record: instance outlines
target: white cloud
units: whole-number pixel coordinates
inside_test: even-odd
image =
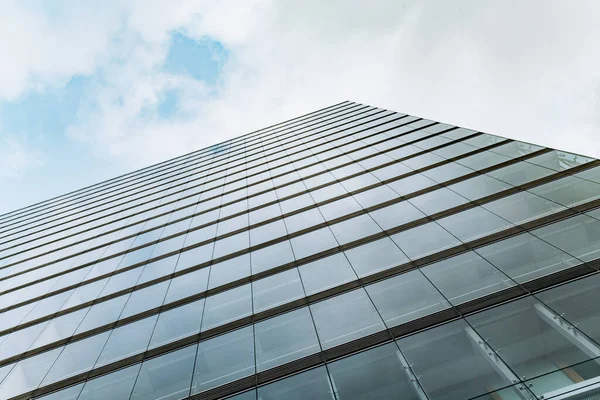
[[[0,97],[15,98],[26,91],[49,85],[59,85],[74,74],[97,74],[97,86],[90,90],[79,113],[79,122],[69,128],[69,136],[90,145],[103,159],[124,161],[137,167],[196,149],[345,99],[356,101],[599,157],[600,61],[600,26],[597,22],[600,3],[593,1],[486,1],[424,2],[389,0],[373,2],[324,1],[280,2],[265,0],[211,1],[139,1],[113,3],[103,2],[93,10],[80,5],[52,16],[11,3],[0,18],[0,35],[15,38],[14,43],[0,45],[1,54],[15,54],[14,65],[0,67]],[[162,68],[174,30],[198,39],[209,36],[224,43],[230,55],[222,70],[216,94],[211,94],[205,85],[192,79],[165,73]],[[167,91],[176,90],[186,115],[165,120],[145,111],[158,105]]]
[[[43,165],[43,159],[40,151],[31,147],[26,139],[13,135],[2,135],[0,138],[0,182],[19,178],[23,176],[30,170]]]

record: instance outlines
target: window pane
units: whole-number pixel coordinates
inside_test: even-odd
[[[200,329],[204,304],[204,298],[200,300],[162,312],[159,316],[150,343],[149,348],[155,347],[198,333]]]
[[[252,291],[254,299],[253,304],[255,313],[286,303],[299,298],[304,297],[304,291],[297,268],[279,273],[269,277],[252,282]]]
[[[552,224],[543,227],[532,231],[532,234],[568,253],[584,261],[590,261],[600,257],[600,221],[585,215],[579,215],[574,217]]]
[[[294,311],[279,315],[273,318],[257,323],[255,327],[256,341],[256,348],[257,370],[263,371],[274,367],[309,355],[320,351],[320,347],[310,313],[307,307],[305,307]]]
[[[203,331],[252,314],[251,286],[248,284],[208,297],[206,300],[204,313],[202,323],[202,329]]]
[[[312,311],[320,341],[323,349],[328,349],[355,339],[386,329],[376,310],[365,292],[362,288],[332,298],[327,300],[312,304],[310,307]]]
[[[85,386],[78,400],[102,400],[110,398],[115,400],[124,399],[128,399],[130,395],[137,376],[140,369],[141,363],[127,368],[119,370],[86,382]]]
[[[219,240],[215,244],[213,258],[218,258],[227,254],[230,254],[240,250],[245,249],[249,247],[249,231],[245,231],[235,235]]]
[[[250,253],[251,261],[251,268],[253,274],[268,270],[274,267],[286,264],[290,262],[294,261],[294,255],[289,241],[284,241]]]
[[[204,268],[173,278],[170,282],[167,294],[166,293],[164,304],[167,304],[180,299],[205,291],[207,287],[209,272],[209,268]]]
[[[54,392],[48,395],[39,397],[35,397],[36,400],[77,400],[82,390],[84,383],[80,383],[80,384],[64,389]],[[1,377],[0,380],[1,383]]]
[[[187,397],[189,393],[197,345],[193,345],[146,361],[142,365],[131,398],[131,399],[144,400],[178,400]]]
[[[380,314],[388,327],[396,326],[448,308],[451,306],[433,285],[424,277],[420,271],[412,271],[366,286],[365,288]]]
[[[529,233],[525,233],[492,244],[481,248],[475,249],[477,253],[518,283],[523,283],[562,270],[581,263],[577,259],[539,239]]]
[[[476,177],[448,186],[449,189],[470,200],[479,199],[511,188],[510,185],[499,180],[486,175],[481,175]]]
[[[593,182],[570,176],[568,176],[549,183],[529,189],[529,191],[542,197],[567,207],[571,207],[591,201],[600,197],[600,185]]]
[[[471,209],[460,212],[444,218],[438,219],[436,222],[460,240],[466,242],[474,240],[513,227],[514,225],[493,214],[489,211],[481,207],[476,207]]]
[[[56,349],[48,351],[32,357],[21,360],[15,365],[0,385],[0,398],[6,399],[34,389],[38,387],[40,383],[59,355],[64,347],[61,347]]]
[[[381,228],[377,225],[369,215],[361,215],[350,219],[330,226],[331,229],[338,242],[343,245],[377,233],[382,232]]]
[[[452,304],[458,305],[489,294],[503,290],[516,284],[485,260],[472,251],[420,268],[423,273]]]
[[[410,259],[415,260],[419,258],[457,246],[461,243],[436,223],[428,223],[412,229],[407,230],[391,236],[392,239]]]
[[[324,220],[321,214],[318,209],[312,209],[285,218],[284,220],[289,233],[297,232],[308,227],[314,226],[324,222]]]
[[[352,269],[346,258],[343,254],[338,253],[300,266],[299,270],[307,296],[339,285],[357,279],[356,275]]]
[[[409,261],[402,251],[388,238],[384,238],[373,242],[344,251],[357,275],[361,278],[375,273],[384,270],[403,264]]]
[[[323,228],[291,239],[291,243],[293,248],[295,257],[298,259],[312,255],[328,249],[334,248],[338,246],[337,242],[334,237],[329,228]]]
[[[107,301],[95,304],[91,308],[77,329],[75,333],[80,333],[116,321],[118,318],[130,295],[128,294]]]
[[[341,399],[387,399],[420,400],[424,397],[419,395],[411,382],[405,369],[400,360],[401,355],[394,343],[377,347],[334,362],[328,366],[334,386],[337,390],[337,397]]]
[[[523,223],[535,219],[564,210],[565,208],[555,203],[535,195],[528,192],[521,192],[483,205],[483,207],[503,218],[515,224]]]
[[[44,379],[41,385],[46,385],[89,370],[93,367],[102,349],[108,338],[110,332],[103,332],[103,333],[75,342],[68,344],[64,349]]]
[[[381,209],[373,211],[369,213],[378,224],[384,229],[388,229],[399,226],[412,221],[425,217],[425,214],[423,213],[406,200],[401,202],[397,203]]]
[[[442,188],[410,199],[410,202],[421,211],[428,215],[431,215],[441,211],[449,209],[467,202],[467,199],[446,188]]]
[[[406,337],[397,341],[401,350],[416,376],[420,376],[419,382],[430,399],[452,400],[457,399],[466,399],[500,389],[512,383],[497,372],[494,366],[479,349],[477,344],[468,333],[470,328],[462,319]]]
[[[486,338],[487,343],[491,346],[517,375],[529,378],[557,370],[562,366],[571,365],[588,360],[590,357],[569,340],[563,332],[562,323],[556,320],[557,315],[533,297],[528,297],[469,316],[467,320],[480,336]],[[573,338],[578,335],[574,331]]]
[[[192,385],[192,394],[199,393],[210,389],[242,378],[255,373],[254,346],[253,327],[249,326],[199,343]]]
[[[168,280],[146,288],[132,292],[132,293],[119,318],[122,319],[139,313],[162,305],[169,285]]]
[[[281,399],[292,400],[303,400],[307,399],[324,400],[334,400],[333,393],[329,381],[327,371],[325,367],[319,367],[258,388],[258,398],[262,400],[277,400]]]
[[[214,264],[211,266],[209,288],[210,289],[241,279],[250,275],[250,254],[244,254],[244,255],[230,259],[220,263]]]
[[[147,348],[151,336],[157,319],[157,315],[149,317],[123,326],[113,329],[95,365],[97,367],[122,359],[135,354],[144,352]]]

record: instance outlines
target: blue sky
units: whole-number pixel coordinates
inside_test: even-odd
[[[533,0],[525,2],[462,0],[443,2],[382,0],[372,3],[352,0],[281,2],[270,0],[233,0],[226,2],[203,0],[160,0],[52,1],[28,0],[4,2],[0,16],[0,193],[0,214],[207,146],[343,100],[352,100],[474,129],[593,156],[600,157],[600,74],[597,67],[600,63],[600,2],[594,1]]]
[[[6,134],[26,143],[34,158],[34,175],[29,175],[26,170],[4,180],[11,182],[5,186],[0,201],[0,212],[7,211],[128,172],[130,164],[121,160],[104,159],[96,155],[88,146],[66,135],[68,127],[78,122],[78,113],[87,94],[103,77],[99,73],[73,76],[64,86],[31,91],[14,100],[0,102],[0,135]],[[186,77],[206,84],[209,89],[216,92],[220,69],[227,60],[227,51],[221,43],[206,37],[199,39],[191,38],[180,32],[172,32],[168,50],[162,69],[172,75]],[[141,112],[144,117],[168,120],[182,115],[179,105],[179,89],[166,89],[161,93],[158,101]]]

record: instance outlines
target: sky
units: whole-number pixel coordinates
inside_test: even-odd
[[[600,158],[600,3],[596,0],[485,0],[423,1],[281,0],[166,0],[76,0],[0,0],[0,213],[4,213],[342,101],[348,100]]]

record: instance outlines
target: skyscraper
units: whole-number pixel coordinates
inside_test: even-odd
[[[213,399],[231,396],[237,400],[306,399],[594,399],[600,396],[600,166],[599,160],[355,103],[344,102],[207,148],[0,216],[0,399]]]

